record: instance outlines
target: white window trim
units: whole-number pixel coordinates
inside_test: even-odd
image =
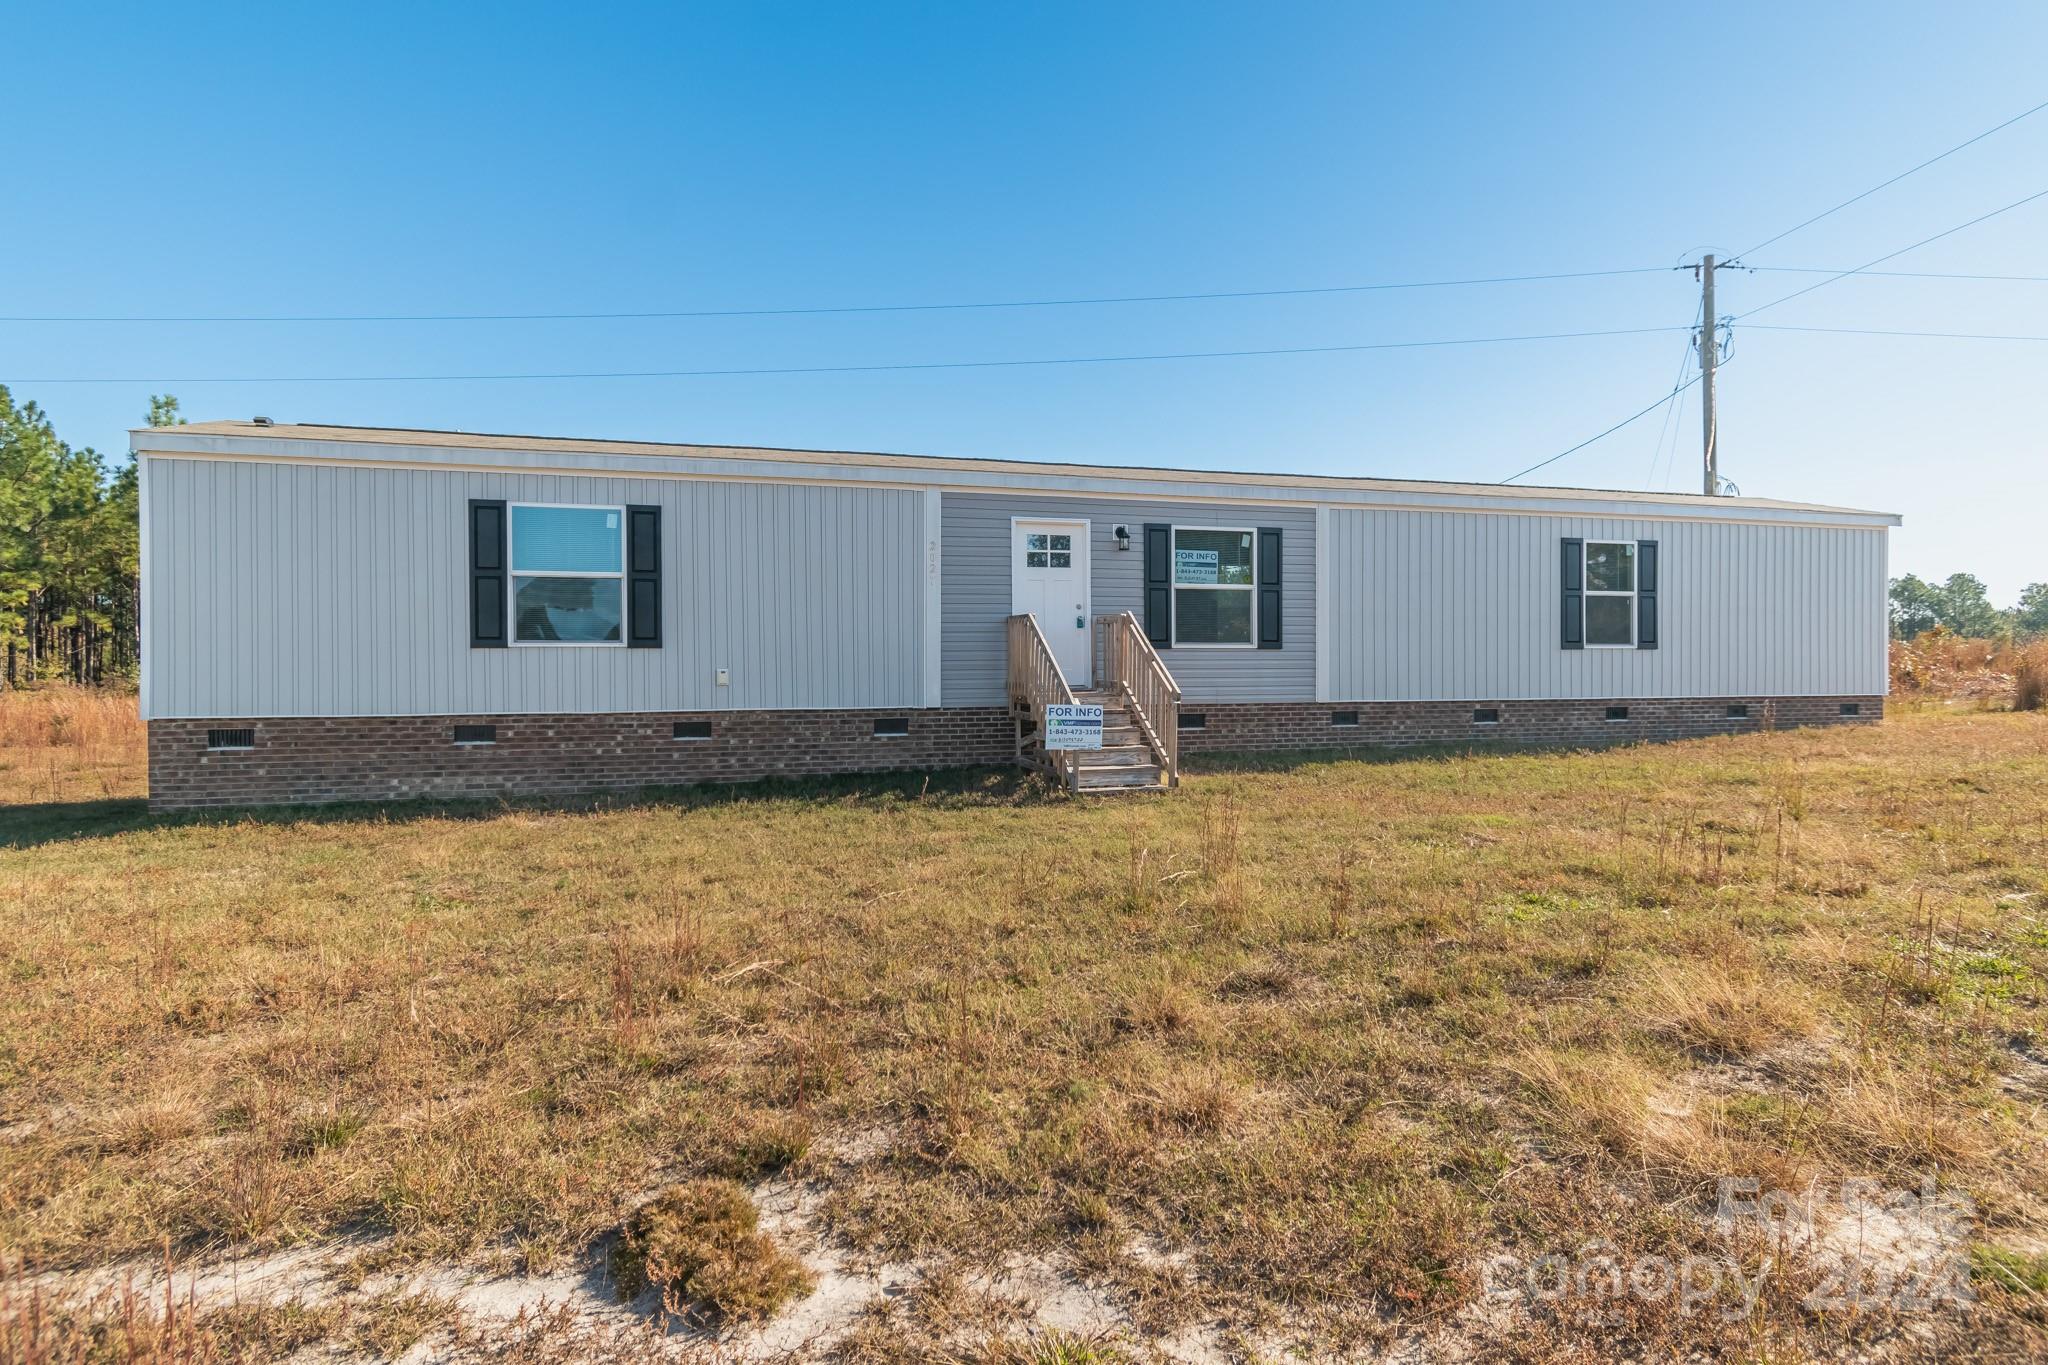
[[[1584,611],[1586,641],[1585,649],[1636,649],[1639,634],[1638,599],[1640,587],[1640,563],[1639,544],[1636,540],[1598,539],[1587,538],[1582,546],[1582,593],[1587,602]],[[1591,621],[1590,600],[1596,597],[1610,598],[1621,597],[1629,599],[1630,639],[1625,643],[1595,643],[1591,641]],[[1632,589],[1625,591],[1592,589],[1589,564],[1596,545],[1629,547]]]
[[[625,585],[627,557],[627,518],[625,505],[539,502],[508,502],[506,520],[506,600],[508,646],[520,648],[624,648],[627,630]],[[618,640],[578,640],[528,641],[518,639],[516,600],[516,579],[521,576],[540,578],[575,578],[608,579],[619,582],[621,614]],[[516,512],[519,508],[549,508],[617,512],[619,520],[619,570],[615,572],[579,571],[519,571],[515,536]]]
[[[1174,593],[1172,647],[1178,649],[1250,650],[1258,647],[1259,624],[1258,569],[1259,550],[1257,527],[1173,524],[1170,529],[1169,546],[1169,571],[1170,589]],[[1183,531],[1250,535],[1252,539],[1252,582],[1248,584],[1180,584],[1177,578],[1178,535]],[[1197,591],[1242,592],[1250,594],[1249,622],[1251,638],[1244,642],[1185,642],[1179,636],[1180,617],[1177,594],[1182,590]]]

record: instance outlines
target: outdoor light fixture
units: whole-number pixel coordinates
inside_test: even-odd
[[[1117,548],[1121,551],[1128,551],[1131,547],[1131,538],[1128,526],[1120,524],[1114,527],[1114,535],[1117,542]]]

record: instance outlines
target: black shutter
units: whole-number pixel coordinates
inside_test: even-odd
[[[507,641],[506,503],[502,500],[470,499],[469,504],[471,647],[506,647]]]
[[[1567,649],[1584,649],[1583,577],[1584,571],[1584,553],[1583,540],[1579,538],[1562,538],[1561,543],[1561,647]]]
[[[1260,649],[1280,649],[1282,645],[1282,531],[1277,528],[1259,528],[1258,533],[1258,625],[1257,644]]]
[[[633,648],[659,648],[661,644],[661,578],[660,507],[653,505],[627,506],[627,645]]]
[[[1144,626],[1148,640],[1157,648],[1169,648],[1172,638],[1172,532],[1169,524],[1145,524],[1144,529]]]
[[[1636,567],[1637,575],[1637,647],[1641,649],[1658,649],[1658,587],[1659,567],[1658,542],[1637,541]]]

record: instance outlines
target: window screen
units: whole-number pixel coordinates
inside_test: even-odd
[[[1625,543],[1588,542],[1586,553],[1586,586],[1590,591],[1634,591],[1634,545]]]
[[[624,537],[624,509],[617,507],[514,505],[510,510],[510,549],[513,574],[514,641],[527,644],[622,644]]]
[[[1173,535],[1174,637],[1177,644],[1218,644],[1249,645],[1254,643],[1255,531],[1175,528]]]
[[[1631,542],[1587,542],[1585,548],[1585,643],[1590,646],[1631,646],[1635,644],[1636,606],[1636,546]]]
[[[515,573],[620,573],[623,565],[623,517],[621,508],[518,505],[512,509],[512,566]]]

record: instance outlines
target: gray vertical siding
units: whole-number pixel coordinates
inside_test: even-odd
[[[1283,531],[1283,648],[1276,650],[1179,648],[1161,652],[1188,701],[1304,701],[1315,697],[1315,517],[1312,505],[1256,506],[948,492],[942,496],[943,705],[952,706],[1001,705],[1005,700],[1005,621],[1011,610],[1011,521],[1013,517],[1088,518],[1091,524],[1092,606],[1094,613],[1143,612],[1142,525],[1148,521],[1210,526],[1280,527]],[[1128,553],[1118,551],[1112,530],[1117,523],[1131,527],[1135,545]]]
[[[1883,694],[1886,689],[1886,535],[1882,529],[1332,508],[1324,544],[1329,700],[1460,700]],[[1564,538],[1657,540],[1660,547],[1660,648],[1562,650],[1559,647],[1559,541]]]
[[[919,491],[806,485],[389,469],[149,457],[145,607],[150,623],[149,708],[152,717],[251,717],[699,710],[746,708],[912,707],[924,704],[923,495]],[[467,499],[602,504],[653,503],[664,508],[664,648],[646,650],[597,647],[469,649]],[[716,687],[718,668],[731,670],[731,686]]]

